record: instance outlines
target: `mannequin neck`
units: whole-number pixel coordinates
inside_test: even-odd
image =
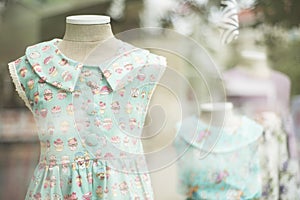
[[[65,55],[69,58],[83,63],[86,59],[93,49],[106,40],[114,37],[111,27],[110,23],[102,24],[72,24],[66,23],[66,29],[65,34],[62,41],[58,45],[59,50]]]
[[[222,108],[217,106],[213,106],[215,107],[211,109],[202,109],[199,117],[201,121],[202,121],[207,124],[209,124],[213,126],[220,127],[225,126],[223,127],[229,128],[233,127],[234,128],[239,125],[239,118],[235,115],[233,111],[232,104],[229,106],[227,106],[231,104],[225,104]]]
[[[251,51],[242,51],[242,54],[243,60],[241,64],[241,67],[248,71],[248,73],[258,77],[268,78],[271,74],[271,69],[268,64],[267,58],[265,53],[261,52]]]
[[[63,38],[64,41],[75,42],[100,42],[106,40],[106,39],[114,37],[111,27],[110,23],[104,24],[87,25],[85,24],[71,24],[67,23],[66,25],[66,29],[65,34]]]

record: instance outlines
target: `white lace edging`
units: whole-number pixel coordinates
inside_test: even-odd
[[[21,86],[21,84],[18,77],[15,66],[14,62],[9,62],[11,63],[8,63],[10,75],[12,79],[15,86],[17,92],[20,97],[25,103],[25,104],[33,114],[33,111],[27,98],[26,95]]]

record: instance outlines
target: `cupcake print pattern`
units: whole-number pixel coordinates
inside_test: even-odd
[[[166,66],[165,59],[146,50],[137,48],[121,41],[117,58],[109,60],[98,66],[86,66],[67,58],[58,50],[57,45],[61,40],[53,39],[27,48],[24,56],[9,64],[10,73],[18,93],[32,112],[38,127],[41,150],[39,162],[34,171],[25,199],[30,200],[43,199],[61,199],[67,200],[84,199],[88,200],[103,199],[125,199],[132,200],[153,199],[151,183],[143,153],[142,143],[139,138],[144,122],[147,108],[153,89],[161,76]]]

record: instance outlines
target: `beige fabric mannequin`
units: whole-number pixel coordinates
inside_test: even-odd
[[[219,102],[217,103],[209,103],[201,104],[200,106],[201,112],[199,118],[201,121],[209,125],[209,124],[216,127],[221,127],[235,129],[239,127],[241,121],[240,117],[234,114],[233,109],[233,104],[230,102]]]
[[[72,59],[80,62],[84,62],[86,58],[93,49],[102,42],[106,40],[114,37],[109,21],[106,19],[111,19],[107,16],[95,15],[78,15],[76,16],[71,16],[67,17],[66,22],[66,28],[63,40],[59,43],[58,47],[63,54],[68,57]],[[74,17],[78,20],[68,20]]]

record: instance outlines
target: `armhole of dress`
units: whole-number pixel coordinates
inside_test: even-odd
[[[24,91],[21,86],[21,84],[17,75],[17,74],[14,62],[11,62],[8,64],[9,68],[9,72],[15,86],[17,92],[20,97],[25,103],[25,104],[29,109],[33,114],[33,111],[28,100]]]
[[[151,100],[154,95],[154,93],[160,80],[164,73],[165,69],[167,66],[167,62],[165,57],[161,56],[160,57],[160,61],[161,61],[160,65],[165,67],[160,72],[159,77],[154,85],[150,90],[151,90],[148,100],[146,104],[145,116],[143,117],[144,119],[143,127],[147,116],[148,110],[149,112],[149,107],[151,103]]]

